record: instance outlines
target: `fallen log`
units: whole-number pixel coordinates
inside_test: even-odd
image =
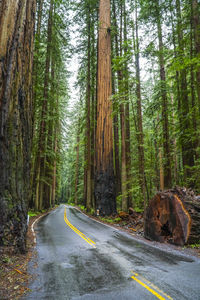
[[[144,234],[145,237],[151,240],[162,242],[167,242],[179,245],[199,243],[200,239],[200,197],[195,195],[193,191],[184,188],[176,187],[176,188],[157,193],[154,198],[150,202],[146,211]]]

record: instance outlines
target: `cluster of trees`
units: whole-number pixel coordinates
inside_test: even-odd
[[[60,121],[64,118],[68,96],[66,63],[68,55],[67,12],[67,1],[57,0],[16,0],[12,1],[2,0],[0,6],[0,138],[0,246],[5,245],[13,246],[23,253],[26,247],[26,238],[28,209],[42,210],[55,205],[55,199],[59,197],[60,176],[62,149],[62,135],[63,125]]]
[[[62,197],[78,204],[84,205],[88,210],[101,208],[103,212],[104,200],[103,192],[111,199],[117,198],[117,208],[126,211],[131,206],[143,210],[150,197],[154,195],[157,190],[162,190],[177,185],[190,187],[200,193],[200,95],[199,91],[200,83],[200,34],[199,3],[195,0],[140,1],[132,0],[104,1],[103,5],[107,10],[99,11],[99,2],[86,0],[82,1],[73,1],[76,14],[74,20],[80,34],[77,39],[77,52],[80,64],[77,82],[80,92],[79,102],[74,109],[68,147],[62,172]],[[111,114],[106,101],[100,97],[100,80],[104,81],[104,98],[108,88],[112,89],[112,124],[108,124],[104,117]],[[105,65],[110,63],[105,60],[110,42],[111,50],[111,75],[112,79],[108,76]],[[114,173],[102,179],[102,170],[113,168]],[[102,45],[101,32],[106,30],[106,44]],[[108,159],[106,168],[102,164],[102,154]],[[108,16],[109,4],[111,4],[111,24]],[[112,130],[113,136],[109,130],[105,134],[102,130],[108,127]],[[115,212],[115,204],[106,211]],[[100,208],[98,198],[101,193],[102,201]],[[101,78],[101,68],[104,68],[104,74]],[[114,174],[115,182],[110,179]],[[115,187],[113,193],[112,183]],[[112,87],[107,86],[112,83]]]
[[[147,201],[158,190],[168,188],[174,185],[188,186],[200,193],[200,32],[199,3],[195,0],[140,0],[76,0],[72,1],[62,0],[1,0],[0,5],[0,189],[0,245],[12,244],[24,252],[27,223],[27,212],[29,207],[38,210],[54,206],[56,199],[69,200],[75,203],[84,205],[88,210],[99,209],[101,214],[112,214],[119,208],[126,211],[130,205],[137,209],[145,209]],[[68,59],[70,54],[79,58],[79,69],[76,86],[79,90],[79,99],[74,105],[74,109],[66,113],[69,96],[68,85]],[[70,38],[77,41],[76,46],[71,50]],[[77,33],[73,35],[73,27]]]
[[[34,36],[34,24],[35,0],[19,1],[9,1],[4,0],[0,2],[0,245],[6,245],[9,243],[24,252],[25,248],[25,243],[28,202],[30,198],[30,181],[32,128],[32,76],[31,76],[33,60]]]
[[[34,57],[33,66],[33,135],[32,158],[32,170],[31,177],[32,195],[29,207],[35,209],[36,211],[48,208],[54,206],[56,198],[59,198],[60,180],[60,169],[62,153],[62,132],[63,126],[61,122],[65,117],[66,107],[68,99],[67,71],[68,45],[68,39],[67,28],[68,24],[67,11],[67,1],[57,0],[52,0],[48,1],[40,0],[37,3],[36,17]]]

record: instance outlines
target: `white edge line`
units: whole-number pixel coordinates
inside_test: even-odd
[[[40,218],[44,216],[43,215],[39,217],[32,223],[31,228],[31,230],[33,234],[34,238],[34,242],[36,245],[36,235],[34,229],[34,225],[35,225],[37,221],[39,221]]]

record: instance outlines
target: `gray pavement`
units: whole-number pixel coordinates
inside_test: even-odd
[[[128,234],[116,229],[97,222],[89,218],[76,209],[72,207],[67,206],[66,213],[67,219],[63,217],[66,205],[62,205],[48,215],[42,218],[35,227],[37,238],[37,258],[32,260],[29,267],[29,271],[36,275],[35,280],[29,286],[31,290],[24,299],[50,299],[65,300],[69,299],[78,300],[109,300],[114,299],[127,300],[131,299],[140,300],[163,299],[186,300],[200,300],[200,259],[182,255],[175,251],[167,252],[160,248],[152,246],[135,238]],[[37,268],[32,267],[37,263]]]

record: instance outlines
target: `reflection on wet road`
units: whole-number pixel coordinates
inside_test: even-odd
[[[34,260],[30,266],[30,270],[37,275],[35,281],[30,285],[31,292],[27,295],[25,299],[51,299],[64,300],[71,299],[76,300],[81,299],[90,300],[119,299],[124,300],[129,299],[142,300],[149,299],[200,300],[200,260],[194,258],[182,256],[174,252],[169,253],[143,242],[139,241],[130,235],[95,221],[83,214],[73,207],[69,207],[65,210],[66,205],[62,205],[41,219],[36,227],[37,239],[37,248],[38,256],[36,260],[38,266],[35,270],[32,266],[35,262]]]

